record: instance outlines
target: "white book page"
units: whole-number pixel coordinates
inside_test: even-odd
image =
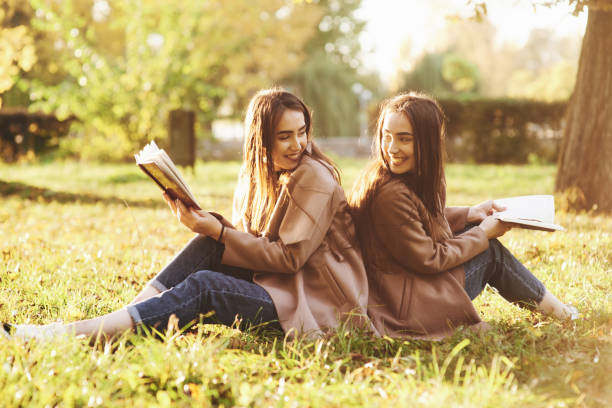
[[[141,151],[137,154],[135,156],[137,164],[155,163],[166,176],[174,181],[187,195],[191,200],[199,206],[188,185],[186,184],[175,165],[167,154],[163,149],[159,149],[155,142],[151,141],[149,144],[145,145]]]
[[[190,191],[188,186],[181,176],[179,171],[174,164],[165,151],[162,148],[160,151],[160,157],[165,166],[174,177],[177,181],[190,196],[192,195]]]
[[[146,162],[152,157],[159,153],[160,150],[154,141],[151,141],[150,143],[146,145],[141,149],[139,153],[135,154],[135,157],[138,164]]]
[[[496,203],[506,207],[506,210],[498,212],[494,215],[505,220],[524,220],[537,221],[550,224],[554,224],[554,197],[551,195],[532,195],[528,196],[521,196],[494,200]]]

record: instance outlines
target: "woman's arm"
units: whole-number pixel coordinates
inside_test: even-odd
[[[454,233],[464,230],[468,221],[468,216],[470,207],[446,207],[444,210],[444,215],[448,222],[452,232]]]
[[[336,211],[340,204],[339,186],[326,169],[311,163],[300,165],[293,174],[286,190],[281,195],[281,199],[288,199],[285,212],[282,216],[278,233],[278,240],[267,237],[257,237],[246,232],[226,228],[221,234],[221,222],[210,213],[186,209],[182,203],[177,203],[178,217],[181,222],[193,231],[216,239],[222,234],[221,242],[226,244],[221,263],[256,270],[283,273],[294,273],[300,270],[304,264],[321,245],[330,227]]]
[[[427,233],[415,202],[417,198],[406,189],[398,190],[395,185],[388,188],[383,186],[375,198],[373,208],[375,216],[374,223],[376,237],[391,254],[395,260],[413,272],[428,274],[439,273],[460,265],[488,248],[488,236],[482,228],[476,227],[460,235],[435,242]]]
[[[236,230],[227,230],[224,237],[225,249],[222,260],[224,264],[257,270],[281,273],[296,273],[320,246],[331,225],[337,205],[333,192],[308,189],[296,188],[292,193],[288,207],[280,226],[278,239],[272,240],[267,237],[257,237],[248,233]]]
[[[482,222],[487,217],[498,211],[502,211],[506,209],[504,206],[500,206],[494,200],[488,200],[477,205],[470,207],[449,207],[445,208],[444,213],[447,220],[453,233],[461,231],[465,228],[467,224],[476,224]]]
[[[498,204],[493,200],[487,200],[477,205],[470,207],[467,214],[467,223],[478,223],[482,222],[485,218],[493,214],[498,211],[502,211],[507,208]]]

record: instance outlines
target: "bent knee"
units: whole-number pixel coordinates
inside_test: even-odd
[[[214,287],[216,282],[218,282],[220,273],[214,271],[208,270],[200,270],[190,275],[185,281],[186,285],[193,286],[200,288],[202,290],[209,288]]]
[[[508,249],[497,239],[494,239],[489,241],[490,242],[489,246],[489,250],[496,261],[501,262],[506,257],[510,255],[510,253]]]
[[[489,240],[489,250],[496,254],[496,255],[502,252],[505,248],[501,242],[497,239],[491,239],[493,240]]]

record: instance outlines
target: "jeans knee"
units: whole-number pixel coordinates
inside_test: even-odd
[[[497,251],[498,250],[500,250],[503,246],[499,240],[497,239],[492,239],[490,240],[489,241],[489,246]]]
[[[489,241],[489,248],[492,254],[492,255],[496,262],[500,262],[503,258],[502,254],[505,249],[505,248],[501,242],[497,239],[493,239]]]
[[[210,283],[212,280],[211,274],[214,274],[215,272],[207,270],[202,270],[193,273],[187,277],[184,283],[187,287],[196,288],[200,292],[204,291],[210,287]]]
[[[205,250],[209,252],[217,249],[218,243],[217,241],[210,237],[198,234],[191,240],[190,244],[196,246],[200,250]]]

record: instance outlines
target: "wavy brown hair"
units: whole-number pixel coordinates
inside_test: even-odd
[[[286,110],[301,111],[304,115],[308,143],[304,153],[323,163],[330,171],[339,183],[341,174],[335,164],[312,142],[312,115],[309,109],[302,100],[293,94],[280,88],[272,88],[259,91],[254,95],[249,104],[244,122],[245,134],[243,152],[243,163],[240,172],[238,186],[236,190],[233,219],[234,223],[244,222],[251,232],[260,234],[266,229],[273,209],[279,196],[281,184],[287,179],[290,172],[275,172],[271,152],[275,137],[274,132],[281,117]]]
[[[444,156],[445,118],[442,109],[436,101],[427,95],[411,92],[398,95],[383,101],[380,107],[374,143],[373,158],[354,184],[349,200],[368,273],[374,270],[372,266],[379,263],[373,249],[374,233],[372,221],[372,203],[379,187],[391,179],[398,179],[414,192],[421,200],[429,213],[426,228],[435,234],[432,224],[439,216],[443,215],[445,196],[443,160]],[[393,174],[382,150],[383,125],[386,113],[403,113],[412,125],[414,136],[414,146],[415,166],[414,170],[403,174]]]

